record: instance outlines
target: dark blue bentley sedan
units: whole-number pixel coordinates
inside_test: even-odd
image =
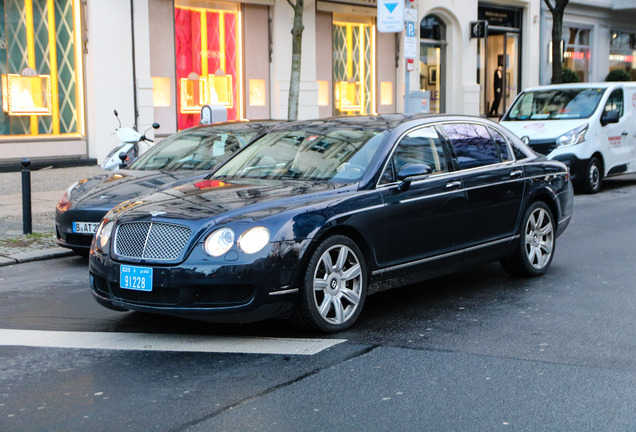
[[[478,117],[392,115],[377,117],[346,117],[298,122],[278,127],[240,151],[213,173],[160,192],[124,202],[110,211],[100,224],[91,248],[89,264],[91,291],[97,302],[111,309],[141,311],[222,322],[248,322],[272,317],[293,319],[311,331],[334,332],[350,327],[361,313],[367,294],[434,277],[466,266],[498,260],[513,274],[536,276],[546,273],[554,256],[557,237],[566,229],[572,214],[573,192],[568,170],[563,164],[536,154],[499,124]]]

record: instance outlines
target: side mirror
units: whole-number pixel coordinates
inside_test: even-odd
[[[160,124],[155,122],[155,123],[152,124],[152,128],[156,129],[160,128]]]
[[[401,182],[398,186],[398,190],[403,191],[408,190],[412,181],[421,180],[427,178],[433,171],[429,165],[425,164],[410,163],[405,165],[399,170],[398,175],[398,180]]]
[[[118,156],[121,161],[119,165],[120,170],[121,169],[127,166],[126,161],[126,160],[128,157],[127,153],[123,151],[119,153]]]
[[[600,121],[602,126],[606,126],[607,124],[614,123],[618,123],[620,116],[619,110],[611,110],[609,111],[604,111],[601,117]]]

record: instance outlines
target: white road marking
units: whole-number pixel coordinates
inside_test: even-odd
[[[326,349],[346,341],[346,339],[312,339],[290,338],[248,337],[229,337],[221,336],[154,334],[136,333],[48,331],[0,329],[0,346],[13,346],[88,349],[191,352],[299,355],[314,355]]]

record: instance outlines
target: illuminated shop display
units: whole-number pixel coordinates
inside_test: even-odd
[[[199,114],[202,106],[208,103],[208,86],[206,78],[200,78],[197,74],[193,72],[186,78],[180,78],[179,83],[180,93],[179,91],[180,111],[181,114]]]
[[[339,81],[336,90],[336,99],[338,102],[338,107],[340,111],[347,112],[361,112],[362,98],[362,83],[355,81]]]
[[[239,41],[241,18],[237,5],[231,4],[213,3],[213,7],[199,7],[199,2],[177,0],[175,7],[175,32],[178,96],[178,129],[182,129],[198,124],[201,107],[206,104],[222,104],[227,108],[228,120],[242,119],[242,88],[240,40]]]
[[[333,71],[334,93],[334,106],[336,115],[349,114],[365,114],[375,112],[376,101],[375,82],[375,26],[368,24],[341,22],[333,21],[333,61],[334,67]]]
[[[51,79],[49,75],[38,75],[31,69],[26,69],[32,71],[32,74],[1,74],[3,101],[3,110],[10,116],[41,115],[52,115]]]
[[[0,0],[1,15],[5,18],[0,23],[0,30],[5,36],[5,43],[0,44],[0,74],[2,82],[2,110],[0,114],[0,136],[12,137],[19,136],[84,136],[84,115],[80,31],[80,0]]]

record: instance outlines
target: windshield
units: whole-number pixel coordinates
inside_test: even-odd
[[[505,120],[519,121],[524,120],[579,119],[589,118],[595,110],[605,90],[601,88],[570,88],[568,89],[550,89],[524,92],[515,102],[511,108]]]
[[[234,152],[243,147],[257,136],[259,130],[246,130],[238,132],[206,127],[180,132],[169,137],[151,148],[130,165],[130,170],[209,170],[230,157]]]
[[[370,161],[388,132],[375,130],[357,130],[346,128],[340,128],[318,133],[307,130],[279,131],[271,132],[249,146],[224,165],[214,174],[214,178],[228,178],[232,179],[243,178],[282,179],[315,180],[348,183],[360,180],[367,168]]]

